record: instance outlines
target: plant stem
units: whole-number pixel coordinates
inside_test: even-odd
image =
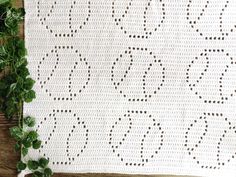
[[[23,129],[23,105],[22,101],[20,101],[19,106],[18,119],[18,126]]]

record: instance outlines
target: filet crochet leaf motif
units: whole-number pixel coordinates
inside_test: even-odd
[[[170,154],[175,153],[171,151],[173,146],[182,143],[180,156],[188,159],[199,168],[203,170],[221,170],[235,161],[236,151],[231,147],[225,153],[223,147],[232,140],[236,132],[234,117],[228,116],[226,112],[220,111],[232,104],[236,93],[236,61],[233,53],[225,48],[224,42],[231,45],[228,41],[235,33],[236,25],[223,19],[230,6],[236,5],[231,1],[219,1],[218,6],[213,6],[214,1],[203,0],[199,1],[187,0],[182,7],[184,16],[184,26],[196,44],[188,48],[182,43],[171,43],[167,37],[159,44],[152,43],[157,36],[166,36],[165,30],[171,27],[166,24],[172,15],[168,9],[176,2],[165,0],[135,0],[125,0],[99,1],[83,0],[79,1],[71,0],[65,2],[52,0],[46,1],[41,0],[36,2],[37,19],[43,29],[54,41],[46,53],[41,56],[37,66],[37,78],[41,94],[45,94],[54,105],[49,114],[42,119],[38,126],[38,134],[46,134],[41,127],[48,126],[48,131],[45,136],[46,140],[39,152],[45,156],[52,156],[55,167],[67,165],[75,165],[81,159],[92,158],[87,155],[92,153],[95,147],[90,141],[95,134],[107,135],[96,140],[105,144],[110,149],[105,149],[102,155],[112,157],[113,162],[120,167],[130,168],[135,172],[156,172],[152,165],[167,162]],[[101,57],[102,69],[96,66],[97,59],[93,60],[82,52],[85,43],[79,46],[72,39],[79,40],[80,34],[91,29],[87,26],[97,22],[91,34],[99,27],[100,22],[113,28],[100,29],[99,33],[87,39],[90,40],[98,40],[93,43],[98,49],[107,47],[120,37],[121,42],[113,46],[114,51],[105,50],[100,55],[99,51],[95,51],[97,57]],[[180,111],[181,120],[174,119],[173,124],[178,132],[183,132],[179,136],[183,142],[171,142],[170,128],[164,120],[169,121],[168,117],[163,112]],[[187,62],[167,60],[174,56],[168,57],[164,47],[174,50],[178,47],[186,47],[187,52],[179,57],[187,57]],[[172,98],[180,97],[178,104],[176,100],[169,100],[168,104],[179,105],[178,109],[171,107],[161,107],[171,92],[170,86],[181,87],[185,92]],[[90,95],[90,84],[97,86],[93,99],[86,102],[86,114],[81,114],[83,108],[76,107],[82,97]],[[104,126],[104,130],[92,131],[96,125],[86,120],[84,115],[89,115],[95,108],[94,121],[100,120]],[[100,2],[108,14],[106,19],[96,22],[96,18],[103,14],[97,12]],[[191,101],[183,98],[193,99],[194,104],[200,104],[199,108],[191,110],[181,106]],[[108,123],[104,121],[109,118],[110,104],[122,105],[111,111],[116,115]],[[172,65],[181,63],[183,77],[174,80],[180,71]],[[104,94],[102,91],[107,92],[100,103],[94,104],[99,95]],[[104,110],[97,109],[101,103],[107,106]],[[208,28],[213,24],[218,25],[215,31]],[[206,45],[200,46],[199,54],[196,45],[202,42]],[[193,117],[186,117],[187,112],[194,112]],[[115,99],[107,100],[109,94],[113,94]],[[59,148],[54,142],[58,141],[58,136],[61,143]],[[56,148],[65,150],[62,152],[53,152]],[[208,41],[217,40],[217,45]],[[222,125],[217,132],[215,129],[218,125]],[[102,77],[104,71],[108,73],[106,77]],[[101,160],[100,156],[96,156],[96,160]],[[210,160],[205,160],[205,156],[209,156]],[[158,103],[156,107],[150,107],[156,103]],[[175,32],[170,30],[175,38]],[[107,43],[101,43],[111,38]],[[95,85],[100,82],[105,85]],[[104,120],[97,115],[104,116]],[[103,32],[108,34],[105,38]],[[108,164],[103,165],[109,169]],[[208,18],[212,19],[211,25]],[[219,15],[215,19],[215,13]],[[164,155],[168,157],[163,160]],[[172,86],[169,81],[173,81]],[[218,111],[216,106],[220,106]],[[81,164],[86,168],[86,164]],[[209,153],[207,147],[210,147]]]

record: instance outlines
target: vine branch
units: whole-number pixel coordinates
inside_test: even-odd
[[[18,119],[18,126],[10,127],[10,135],[16,140],[15,149],[16,152],[20,151],[23,158],[16,164],[18,172],[27,169],[31,171],[33,177],[48,177],[52,176],[52,170],[48,167],[49,159],[43,158],[37,159],[33,159],[29,156],[28,152],[30,148],[35,149],[39,149],[42,142],[38,139],[39,135],[34,129],[35,123],[35,118],[31,116],[24,117],[23,112],[23,106],[24,102],[30,103],[36,98],[36,94],[33,88],[35,81],[30,77],[30,73],[27,67],[28,63],[26,58],[27,52],[24,40],[20,39],[19,34],[19,24],[23,21],[25,13],[24,8],[14,8],[11,0],[0,0],[0,73],[3,77],[0,78],[0,111],[3,112],[7,120]],[[26,160],[25,156],[27,156],[29,160]]]

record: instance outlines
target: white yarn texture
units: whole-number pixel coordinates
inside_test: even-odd
[[[174,174],[208,176],[236,176],[236,19],[236,0],[230,0],[62,0],[25,0],[26,17],[25,24],[25,36],[30,72],[36,83],[34,88],[37,94],[37,99],[31,103],[24,106],[24,114],[36,117],[37,123],[36,128],[43,143],[40,150],[30,150],[30,155],[35,158],[44,156],[50,158],[50,165],[54,172],[65,172],[76,173],[93,172],[116,173],[145,174]]]

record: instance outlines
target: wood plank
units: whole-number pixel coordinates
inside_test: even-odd
[[[0,114],[0,128],[3,127],[7,126],[10,127],[16,125],[18,121],[15,119],[14,119],[10,121],[6,119],[5,118],[3,114],[1,112]]]
[[[16,166],[15,168],[17,162],[20,158],[20,157],[19,153],[15,153],[14,148],[15,141],[11,138],[9,132],[9,128],[13,125],[11,124],[1,124],[5,118],[2,117],[4,116],[0,116],[0,138],[0,177],[15,177],[17,173],[16,168]]]

